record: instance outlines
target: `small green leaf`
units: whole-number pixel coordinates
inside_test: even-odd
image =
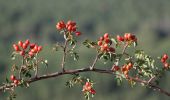
[[[136,40],[135,42],[133,42],[134,47],[136,47],[138,45]]]

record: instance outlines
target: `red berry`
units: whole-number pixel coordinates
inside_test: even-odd
[[[100,37],[100,39],[98,40],[103,41],[104,39],[104,37]]]
[[[33,47],[33,53],[37,53],[38,49],[38,45],[35,45],[34,49]]]
[[[71,30],[73,32],[75,32],[77,29],[76,25],[75,27],[74,25]]]
[[[42,49],[42,46],[38,46],[38,51],[39,53]]]
[[[20,55],[23,56],[25,55],[25,51],[20,51]]]
[[[112,68],[113,71],[118,71],[120,69],[119,66],[115,66],[115,64]]]
[[[90,93],[94,95],[95,93],[96,95],[96,91],[94,89],[90,89]]]
[[[15,85],[18,85],[19,83],[19,81],[15,79],[14,82]]]
[[[138,40],[137,39],[135,35],[131,35],[130,40],[134,41]]]
[[[76,22],[69,20],[67,23],[67,25],[70,25],[75,26],[76,24]]]
[[[164,54],[162,58],[166,60],[168,59],[168,55],[166,54]]]
[[[31,43],[30,46],[31,50],[32,49],[35,47],[35,43]]]
[[[130,33],[125,33],[124,35],[124,39],[127,40],[128,40],[129,34]]]
[[[13,43],[13,47],[15,51],[20,51],[20,49],[18,45],[14,44]]]
[[[107,33],[104,34],[104,39],[108,38],[109,36],[109,34]]]
[[[106,38],[105,41],[105,43],[110,43],[110,39]]]
[[[133,67],[133,63],[132,65],[131,61],[128,65],[129,67]]]
[[[118,35],[117,36],[117,40],[120,41],[124,41],[124,38]]]
[[[23,43],[22,47],[23,49],[27,49],[28,45],[25,43]]]
[[[11,75],[10,78],[13,82],[16,78],[14,75]]]
[[[91,83],[90,82],[86,82],[85,85],[86,86],[91,86]]]
[[[168,63],[164,63],[164,67],[167,68],[169,67],[169,64]]]
[[[66,27],[65,23],[63,22],[65,21],[61,21],[57,23],[56,27],[59,31],[60,30]]]
[[[115,49],[112,47],[111,47],[107,50],[110,52],[115,52]]]
[[[80,36],[81,34],[81,32],[76,32],[76,34],[75,32],[76,36]]]
[[[102,45],[102,41],[98,41],[98,45],[101,46]]]
[[[163,63],[167,62],[166,61],[166,60],[162,58],[161,61]]]
[[[27,46],[31,43],[30,42],[28,38],[25,42],[25,43]]]
[[[67,29],[70,33],[72,30],[72,25],[68,25]]]
[[[61,30],[63,28],[59,25],[61,24],[57,24],[56,26],[57,30]]]
[[[18,44],[21,48],[23,44],[23,42],[22,41],[18,41]]]
[[[127,39],[130,40],[131,40],[132,34],[130,33],[127,34]]]
[[[34,55],[34,53],[30,51],[29,53],[28,53],[30,57],[33,57]]]
[[[105,43],[103,46],[104,49],[108,49],[108,44]]]

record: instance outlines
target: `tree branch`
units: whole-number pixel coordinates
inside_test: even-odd
[[[93,68],[91,71],[90,67],[85,68],[70,70],[66,70],[63,72],[64,71],[59,72],[55,72],[50,74],[46,74],[41,76],[35,77],[28,80],[25,82],[31,83],[42,80],[46,79],[53,78],[69,74],[73,74],[85,72],[91,72],[102,73],[114,75],[122,77],[124,77],[120,74],[114,73],[113,71],[104,69],[101,69]],[[128,77],[128,79],[130,79],[138,83],[142,83],[152,88],[152,89],[157,91],[168,96],[170,96],[170,93],[164,90],[156,85],[155,85],[152,83],[148,83],[148,81],[143,80],[136,78],[132,77]],[[6,88],[9,88],[14,86],[14,85],[12,82],[11,84],[0,86],[0,91],[2,91]]]

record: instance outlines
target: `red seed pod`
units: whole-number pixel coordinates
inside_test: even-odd
[[[104,34],[104,39],[108,38],[109,36],[109,34],[107,33]]]
[[[86,86],[91,86],[91,83],[90,82],[86,82],[85,85]]]
[[[124,37],[122,37],[118,35],[117,36],[117,40],[123,42],[124,41]]]
[[[21,48],[23,46],[23,42],[22,41],[18,41],[18,44]]]
[[[169,59],[168,58],[168,55],[166,54],[164,54],[162,58],[165,60]]]
[[[25,56],[25,51],[23,49],[21,52],[20,50],[20,55],[23,56]]]
[[[81,34],[81,32],[76,32],[76,34],[75,32],[76,36],[80,36]]]
[[[15,86],[16,85],[20,84],[19,83],[19,82],[16,78],[14,81]]]
[[[113,71],[117,71],[121,69],[120,68],[119,66],[115,66],[115,64],[112,68]]]
[[[28,53],[30,57],[33,57],[34,55],[34,53],[30,51],[29,53]]]
[[[73,32],[75,32],[77,29],[76,25],[75,27],[74,25],[71,30]]]
[[[11,75],[10,78],[13,82],[16,78],[14,75]]]
[[[38,45],[35,45],[34,49],[33,47],[34,53],[36,53],[38,52]]]
[[[163,63],[167,62],[166,61],[166,60],[162,58],[161,61]]]
[[[108,50],[108,51],[113,53],[114,51],[115,53],[115,49],[112,47],[111,46]]]
[[[97,43],[100,47],[102,45],[102,41],[98,41]]]
[[[25,42],[25,43],[27,46],[31,43],[30,42],[28,38]]]
[[[31,50],[32,49],[34,48],[36,44],[35,43],[31,43],[30,46]]]
[[[38,51],[39,53],[42,49],[42,46],[38,46]]]
[[[110,39],[108,38],[106,38],[105,41],[105,43],[108,43],[106,44],[110,43]]]
[[[90,89],[90,93],[94,95],[95,93],[96,95],[96,91],[94,89]]]
[[[138,40],[137,39],[135,35],[131,35],[130,40],[134,41]]]
[[[127,42],[129,35],[128,37],[129,33],[126,33],[124,34],[124,38]]]
[[[59,23],[56,25],[57,30],[61,30],[62,28]]]
[[[14,44],[13,43],[13,47],[15,51],[20,51],[20,49],[18,45]]]
[[[104,40],[104,37],[100,37],[99,40],[102,41]]]
[[[105,43],[103,46],[103,47],[106,51],[108,48],[108,44]]]
[[[167,69],[169,66],[169,64],[168,63],[164,63],[164,67]]]
[[[72,25],[68,25],[67,30],[70,32],[72,32]]]
[[[69,20],[67,23],[67,25],[70,25],[75,26],[76,24],[76,22]]]
[[[23,43],[22,47],[23,49],[27,49],[28,45],[25,43]]]
[[[57,23],[56,27],[59,31],[60,30],[66,27],[65,23],[63,22],[65,21],[61,21]]]

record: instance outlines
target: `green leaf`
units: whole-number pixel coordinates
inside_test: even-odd
[[[118,45],[118,41],[116,39],[112,38],[111,37],[111,41],[115,43],[117,48]]]
[[[88,48],[92,47],[93,46],[97,45],[97,43],[95,42],[93,42],[89,40],[85,40],[83,43],[83,45],[84,45]]]
[[[133,43],[134,47],[136,47],[138,45],[136,41],[134,42]]]
[[[9,80],[6,76],[6,83],[9,83]]]
[[[14,51],[11,55],[11,59],[14,60],[15,60],[17,53],[15,52]]]

